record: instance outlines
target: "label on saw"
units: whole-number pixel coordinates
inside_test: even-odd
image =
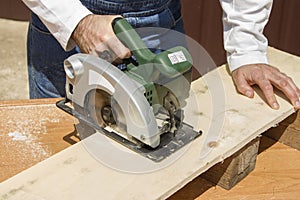
[[[172,65],[179,63],[181,63],[187,61],[187,60],[183,52],[182,51],[178,51],[173,53],[168,54],[169,60],[171,61]]]

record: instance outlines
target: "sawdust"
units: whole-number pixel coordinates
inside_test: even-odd
[[[61,130],[71,132],[73,131],[74,119],[62,111],[57,109],[55,105],[51,103],[51,104],[32,105],[4,106],[0,106],[0,183],[8,178],[6,177],[11,177],[32,166],[48,158],[68,146],[68,142],[56,141],[59,139],[63,140],[63,135],[60,134]],[[62,124],[66,124],[67,127],[63,127]],[[72,127],[68,128],[69,124]]]
[[[14,145],[17,150],[18,148],[18,154],[23,156],[21,156],[21,160],[28,159],[30,156],[35,161],[39,161],[50,156],[51,156],[51,152],[49,152],[47,148],[42,146],[42,143],[38,141],[38,137],[34,135],[26,133],[21,133],[17,131],[16,131],[6,134],[12,139],[10,140],[17,141]]]
[[[36,163],[49,157],[53,154],[42,141],[42,135],[48,134],[47,131],[48,126],[52,124],[55,128],[55,124],[60,122],[60,118],[63,118],[63,113],[58,111],[56,112],[52,111],[55,109],[49,109],[49,105],[43,105],[37,106],[29,106],[9,107],[0,109],[0,116],[1,120],[0,127],[0,140],[4,145],[0,148],[1,152],[8,152],[9,155],[5,155],[3,156],[10,158],[5,160],[11,163],[15,163],[24,165],[33,164],[28,161]],[[6,165],[3,162],[2,165]]]
[[[12,137],[13,140],[22,141],[26,140],[27,138],[27,136],[23,135],[23,134],[16,131],[10,133],[8,133],[8,136]]]

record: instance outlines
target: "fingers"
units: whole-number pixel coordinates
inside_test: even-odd
[[[73,32],[72,37],[75,41],[83,53],[87,53],[92,54],[97,56],[98,55],[105,51],[109,51],[112,56],[112,60],[128,58],[131,54],[129,49],[125,47],[122,43],[117,37],[113,31],[111,23],[115,18],[121,16],[103,15],[89,15],[81,20]]]
[[[122,44],[119,39],[115,36],[113,36],[113,37],[102,43],[96,46],[94,51],[95,53],[93,54],[97,54],[99,56],[104,54],[102,53],[109,52],[111,57],[110,57],[109,61],[107,58],[106,60],[112,63],[117,64],[122,62],[122,59],[127,58],[129,58],[131,55],[131,51]]]
[[[252,69],[251,73],[247,71],[244,71],[244,68],[240,68],[242,69],[241,71],[237,70],[234,71],[232,75],[236,85],[238,91],[242,94],[248,97],[253,98],[254,94],[254,92],[251,86],[255,84],[259,86],[263,93],[266,98],[267,103],[269,104],[271,108],[275,109],[279,109],[279,105],[275,97],[272,85],[261,71],[257,69],[252,68]]]
[[[276,99],[274,94],[274,90],[273,86],[277,88],[283,92],[290,101],[295,108],[296,109],[300,109],[300,89],[296,85],[291,78],[286,75],[282,73],[276,68],[263,64],[254,64],[250,65],[246,65],[241,67],[234,71],[233,70],[232,76],[235,83],[238,91],[243,94],[249,97],[254,97],[252,92],[251,94],[252,96],[249,96],[251,89],[253,90],[251,86],[257,84],[261,90],[266,98],[267,103],[274,109],[279,109],[279,105]]]
[[[114,54],[118,57],[117,58],[125,59],[123,58],[129,58],[131,55],[131,53],[129,49],[125,47],[122,43],[117,37],[114,37],[109,40],[107,46],[108,44],[109,49],[113,50]]]
[[[270,106],[271,108],[275,109],[279,109],[279,105],[274,94],[274,92],[273,87],[271,83],[263,74],[258,74],[254,79],[255,81],[262,91],[265,97],[267,102]]]
[[[236,87],[238,91],[239,92],[244,95],[250,98],[253,98],[254,96],[254,91],[243,75],[238,73],[240,71],[234,71],[232,74],[232,76],[234,80]]]
[[[91,53],[94,55],[96,55],[101,58],[111,63],[118,64],[122,62],[122,59],[127,58],[128,58],[132,55],[131,54],[130,50],[123,45],[117,38],[112,38],[107,41],[96,46],[94,51]]]
[[[270,77],[270,81],[287,96],[290,101],[296,109],[300,109],[300,90],[296,85],[292,79],[286,75],[282,73],[278,72],[279,73],[275,73]]]

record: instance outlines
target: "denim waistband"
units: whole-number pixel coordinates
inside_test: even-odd
[[[136,17],[147,16],[159,13],[168,7],[175,7],[179,6],[175,4],[179,4],[180,7],[180,0],[81,0],[82,4],[88,8],[89,10],[95,14],[119,14],[124,16],[125,17]],[[178,18],[179,16],[180,18],[180,12],[179,14]]]

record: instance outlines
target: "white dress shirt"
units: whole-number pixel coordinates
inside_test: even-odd
[[[271,10],[273,0],[219,0],[223,9],[224,41],[224,47],[227,52],[227,60],[232,71],[243,65],[258,63],[268,63],[266,50],[267,52],[268,41],[262,32],[268,20]],[[37,14],[53,35],[65,50],[70,50],[75,46],[75,42],[71,39],[71,35],[80,20],[91,13],[87,8],[83,6],[79,0],[22,0],[33,12]]]
[[[75,42],[71,39],[71,35],[74,30],[81,19],[90,14],[93,14],[78,0],[22,0],[27,6],[31,11],[38,15],[42,22],[44,23],[51,33],[65,50],[70,50],[75,47]]]
[[[223,11],[224,45],[224,47],[227,53],[227,60],[232,71],[243,65],[249,64],[262,63],[268,64],[267,55],[267,51],[268,41],[263,34],[263,30],[269,18],[273,1],[271,0],[220,0]]]

